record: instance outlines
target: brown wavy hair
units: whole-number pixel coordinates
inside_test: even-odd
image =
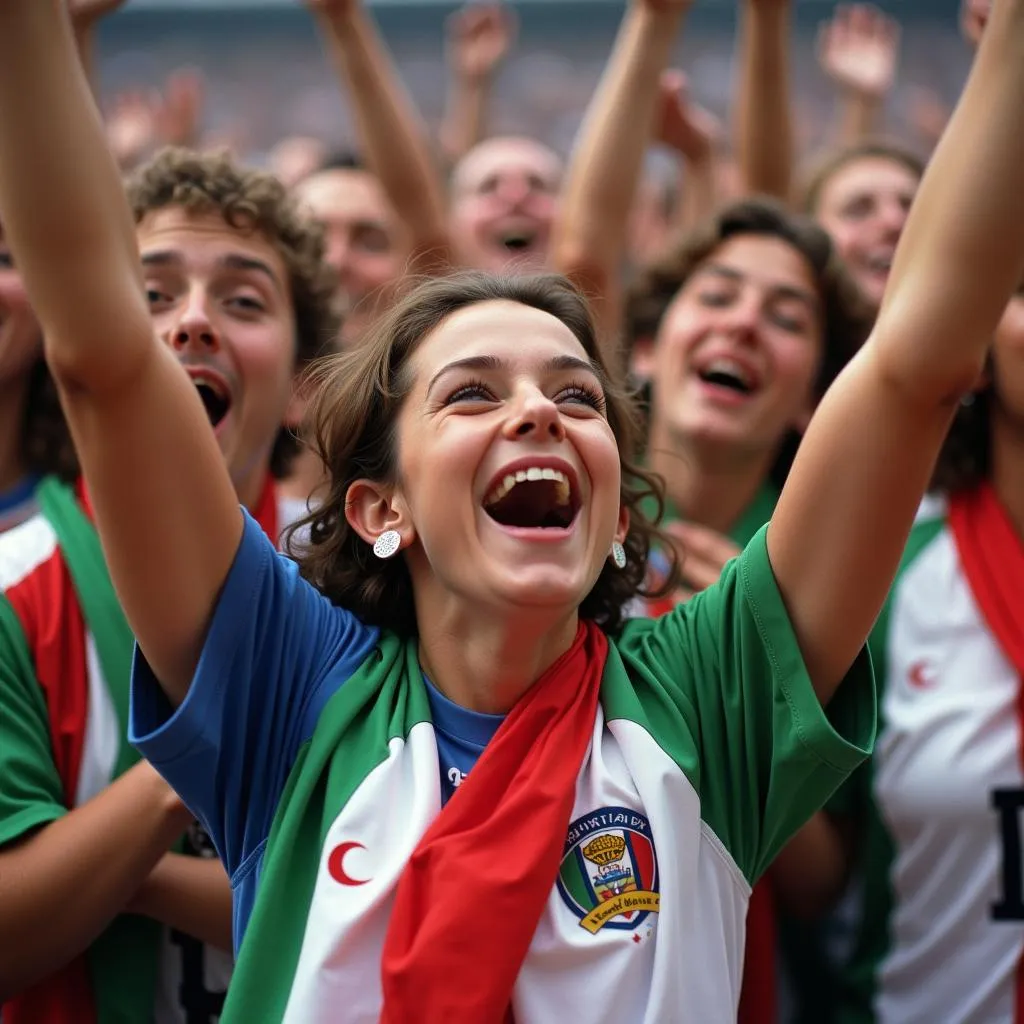
[[[150,212],[173,206],[200,213],[218,213],[228,225],[241,231],[258,233],[273,245],[285,265],[294,316],[296,369],[301,369],[336,345],[341,322],[333,303],[334,279],[324,260],[323,230],[303,213],[283,185],[273,175],[240,166],[225,152],[201,153],[185,149],[167,148],[137,170],[127,183],[127,192],[137,224]],[[273,446],[270,467],[274,477],[284,477],[301,444],[291,431],[282,426]]]
[[[962,399],[938,458],[929,490],[948,493],[973,489],[991,476],[991,410],[995,389],[992,377],[994,368],[990,357],[987,366],[989,381],[982,389]]]
[[[68,426],[58,398],[56,387],[42,353],[41,329],[37,325],[39,354],[27,371],[27,395],[19,436],[21,461],[28,473],[34,476],[56,475],[67,482],[73,482],[79,476],[79,466]],[[4,241],[3,226],[0,222],[0,244]]]
[[[687,235],[655,263],[648,267],[628,293],[626,304],[626,338],[656,338],[659,326],[672,301],[693,274],[730,238],[747,235],[779,238],[800,253],[813,271],[823,314],[823,355],[814,388],[819,399],[869,334],[874,317],[841,263],[826,232],[807,217],[792,213],[774,199],[754,197],[727,204]],[[781,487],[799,442],[799,436],[795,430],[784,440],[771,477]]]
[[[329,490],[322,505],[294,526],[291,534],[308,531],[308,538],[293,548],[303,575],[335,603],[355,612],[363,621],[412,636],[417,630],[411,578],[402,557],[381,561],[346,521],[345,505],[350,484],[362,478],[392,484],[397,472],[397,420],[413,382],[409,360],[424,337],[456,311],[488,301],[510,301],[547,312],[569,328],[587,353],[605,390],[608,421],[617,443],[622,464],[621,502],[630,512],[630,528],[624,543],[628,563],[621,571],[606,563],[596,583],[581,605],[579,613],[613,632],[621,626],[625,604],[637,596],[662,596],[679,584],[673,544],[644,512],[644,502],[653,503],[660,520],[664,498],[661,480],[631,461],[639,437],[636,407],[627,391],[613,379],[599,349],[590,310],[582,294],[567,280],[555,275],[512,277],[468,272],[423,281],[395,304],[356,349],[324,359],[311,373],[311,439],[329,473]],[[648,553],[655,542],[673,559],[670,573],[655,590],[645,578]]]
[[[971,490],[990,478],[992,470],[992,408],[997,399],[998,370],[991,348],[984,366],[984,383],[961,400],[936,463],[929,490],[947,493]],[[1011,301],[1024,300],[1024,283],[1021,283]]]
[[[55,475],[67,482],[76,480],[80,472],[77,457],[69,429],[58,398],[56,386],[44,359],[40,357],[29,371],[27,400],[22,430],[22,459],[29,473],[40,476]]]
[[[816,215],[822,192],[829,181],[837,172],[855,161],[866,159],[885,159],[904,167],[920,181],[925,171],[925,161],[910,150],[896,143],[877,139],[867,140],[827,153],[815,163],[803,183],[798,199],[798,208],[810,216]]]

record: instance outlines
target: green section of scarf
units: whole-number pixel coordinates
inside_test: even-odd
[[[113,774],[115,779],[139,760],[139,755],[127,741],[130,676],[135,642],[118,600],[108,572],[98,534],[70,487],[52,477],[40,483],[37,494],[42,514],[54,530],[89,632],[95,641],[97,655],[118,721],[120,743]],[[97,1024],[141,1024],[152,1020],[158,964],[160,928],[156,923],[137,916],[122,915],[114,920],[89,948],[87,956],[93,988]]]

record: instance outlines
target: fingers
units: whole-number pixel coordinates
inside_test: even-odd
[[[961,12],[961,29],[967,41],[976,47],[979,43],[991,12],[992,0],[963,0]]]
[[[741,549],[728,537],[712,529],[690,522],[674,522],[665,527],[666,531],[681,543],[686,554],[692,556],[715,562],[721,566],[741,553]]]
[[[489,0],[489,2],[473,2],[454,12],[448,19],[449,31],[457,39],[473,39],[483,35],[494,33],[510,37],[515,30],[516,25],[515,14],[507,5],[497,0]]]
[[[725,565],[739,554],[741,549],[731,540],[715,531],[691,523],[671,523],[665,529],[674,539],[681,564],[683,578],[688,586],[695,591],[700,591],[717,582]]]
[[[689,84],[687,75],[680,69],[671,68],[664,70],[661,74],[659,82],[662,93],[670,95],[676,98],[683,103],[688,95]]]
[[[873,45],[891,49],[898,45],[900,34],[900,23],[871,4],[850,4],[837,7],[832,17],[819,25],[818,42],[819,53],[844,51],[852,46]]]

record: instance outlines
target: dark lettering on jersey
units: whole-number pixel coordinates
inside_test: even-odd
[[[621,826],[646,835],[649,829],[649,824],[646,818],[623,809],[614,809],[606,813],[598,813],[575,823],[575,827],[570,828],[567,834],[566,849],[572,846],[586,833],[602,828]]]
[[[198,821],[194,821],[185,834],[182,852],[205,859],[213,859],[217,857],[217,852],[209,835]]]
[[[181,981],[179,991],[179,1003],[184,1013],[186,1024],[215,1024],[221,1015],[226,997],[226,991],[213,992],[206,989],[204,946],[199,940],[176,930],[171,930],[171,941],[181,949]]]
[[[216,1024],[222,1012],[226,996],[225,991],[209,991],[206,987],[205,948],[203,943],[191,936],[173,929],[170,933],[171,941],[179,948],[181,957],[181,978],[178,999],[187,1024]],[[185,835],[182,850],[185,854],[205,859],[215,858],[217,854],[209,835],[198,822],[194,822]]]
[[[992,919],[998,921],[1024,921],[1024,866],[1022,862],[1022,844],[1021,813],[1024,808],[1024,788],[995,789],[992,793],[992,804],[998,816],[1001,842],[1001,898],[991,906]]]

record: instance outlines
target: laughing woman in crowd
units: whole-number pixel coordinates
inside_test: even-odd
[[[1015,201],[1024,144],[1024,0],[999,3],[958,110],[923,182],[898,250],[874,334],[821,402],[770,521],[710,588],[664,617],[623,623],[622,610],[642,586],[654,530],[640,508],[648,478],[633,463],[629,410],[599,354],[585,304],[563,280],[460,277],[428,283],[399,304],[359,350],[328,365],[319,381],[315,416],[331,489],[314,517],[300,575],[241,510],[196,392],[169,351],[155,340],[141,284],[131,216],[76,59],[61,0],[9,0],[0,9],[0,205],[35,308],[92,494],[113,576],[141,649],[132,685],[136,740],[207,825],[233,878],[241,953],[225,1019],[327,1020],[344,1004],[348,1020],[560,1020],[586,1003],[604,1020],[667,1020],[685,1006],[694,1020],[727,1021],[736,1012],[748,888],[783,844],[863,758],[874,737],[874,694],[864,642],[882,605],[957,402],[975,383],[993,329],[1024,268],[1024,210]]]

